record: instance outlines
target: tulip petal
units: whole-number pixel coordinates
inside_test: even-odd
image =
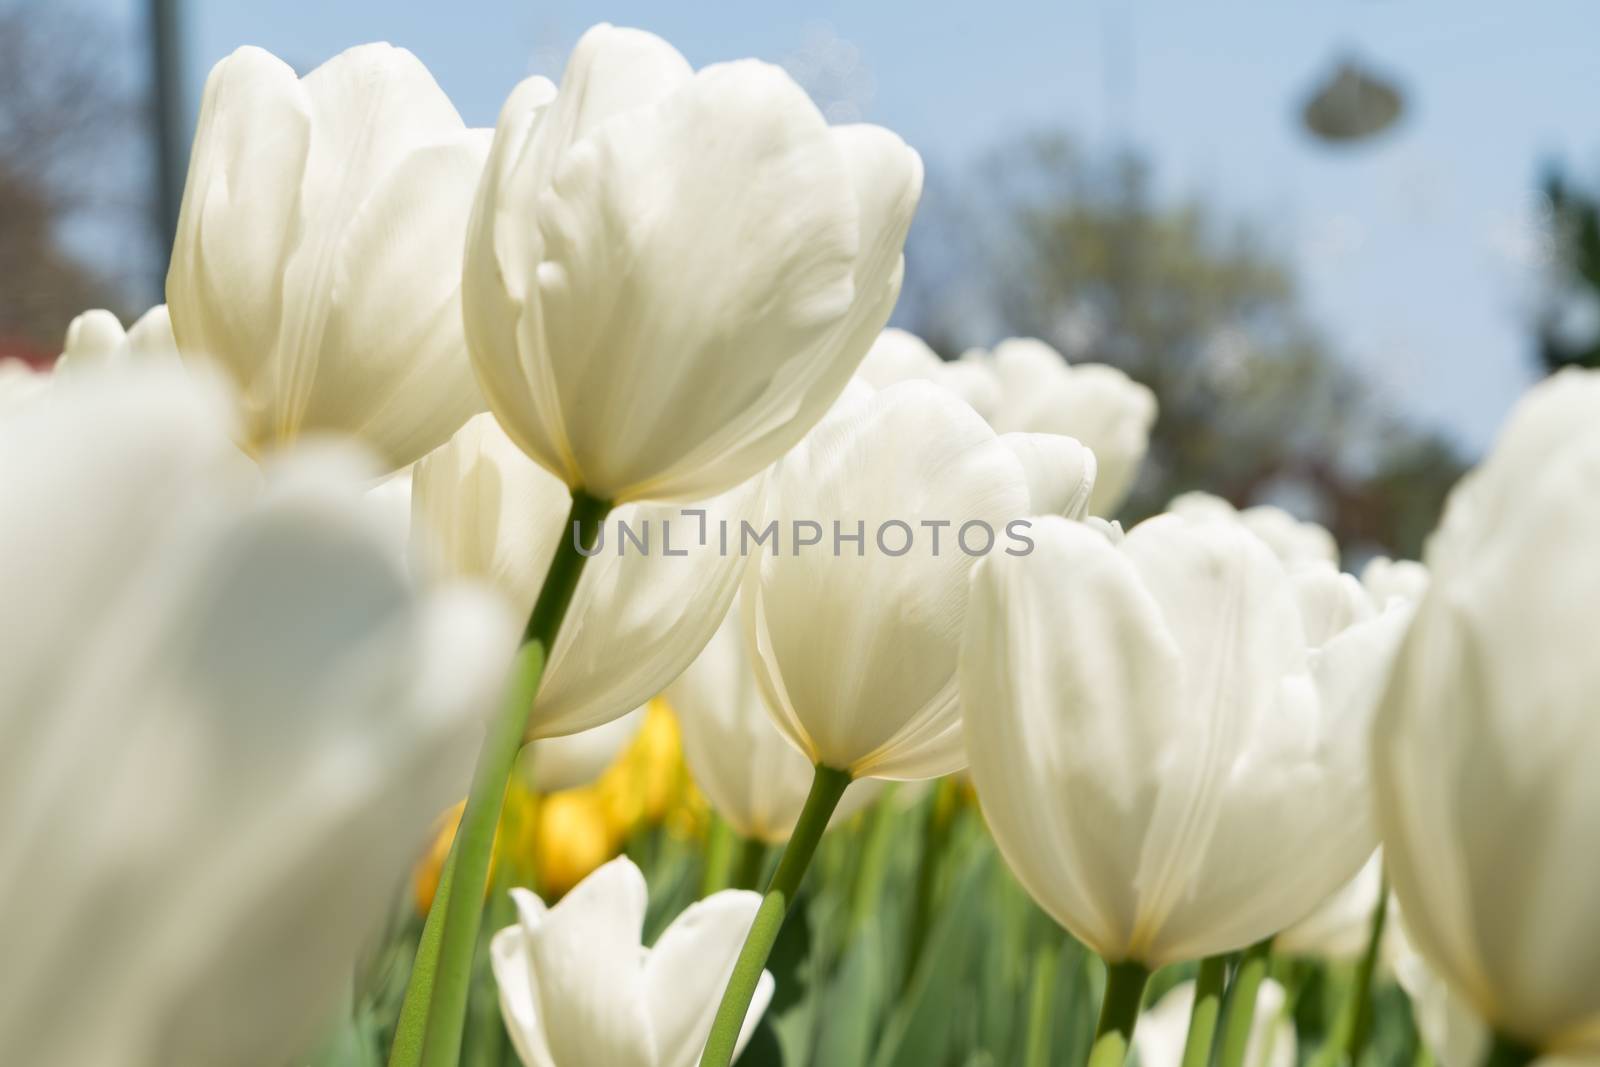
[[[1058,515],[1081,520],[1087,516],[1090,497],[1095,483],[1097,467],[1094,454],[1074,438],[1053,434],[1029,433],[1007,433],[999,438],[1019,460],[1027,477],[1032,515]]]
[[[538,1003],[530,977],[530,965],[525,934],[520,926],[513,925],[497,932],[491,940],[490,951],[491,963],[498,989],[502,1017],[509,1037],[521,1063],[526,1067],[557,1067],[549,1051],[538,1014]]]
[[[720,1000],[761,901],[759,893],[733,890],[720,892],[690,906],[661,934],[644,967],[648,1009],[662,1056],[658,1067],[693,1067],[698,1062]],[[745,1039],[767,1004],[752,1002],[741,1036]]]

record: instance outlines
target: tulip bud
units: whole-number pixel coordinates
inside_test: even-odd
[[[1600,598],[1600,373],[1572,370],[1540,384],[1516,407],[1487,460],[1456,487],[1425,555],[1432,579],[1398,659],[1375,726],[1373,748],[1379,814],[1390,875],[1407,921],[1408,936],[1432,969],[1502,1037],[1541,1051],[1592,1055],[1600,1051],[1600,925],[1594,887],[1600,884],[1600,714],[1600,657],[1595,656],[1594,613]]]
[[[258,48],[241,48],[215,66],[206,82],[166,287],[172,327],[184,359],[218,364],[238,385],[247,448],[259,454],[308,433],[354,434],[379,453],[389,470],[403,467],[438,445],[483,405],[466,356],[461,322],[459,250],[487,146],[486,134],[468,129],[422,64],[406,50],[375,44],[349,49],[300,80],[289,66]]]
[[[647,33],[601,25],[586,33],[572,53],[558,94],[543,78],[522,83],[503,108],[476,204],[467,247],[464,313],[473,358],[490,405],[516,444],[570,487],[610,501],[699,499],[723,492],[757,474],[791,447],[840,394],[888,316],[900,289],[904,237],[921,190],[919,157],[888,131],[865,125],[830,128],[806,95],[782,69],[752,60],[693,69],[669,44]]]

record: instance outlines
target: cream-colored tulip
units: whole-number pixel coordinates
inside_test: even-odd
[[[1094,452],[1100,468],[1090,504],[1091,513],[1101,516],[1113,515],[1127,497],[1148,448],[1150,432],[1158,412],[1154,393],[1116,368],[1102,364],[1068,365],[1063,356],[1040,340],[1012,339],[1000,343],[990,354],[977,349],[965,354],[962,359],[991,369],[1000,384],[1000,400],[991,420],[997,430],[1053,433],[1074,437]]]
[[[641,707],[609,722],[569,735],[543,739],[526,746],[519,758],[518,770],[528,787],[540,793],[553,793],[577,788],[593,782],[610,766],[638,734],[644,722],[645,708]]]
[[[72,375],[88,367],[108,363],[113,364],[171,362],[179,358],[166,305],[157,305],[143,314],[126,331],[112,312],[101,309],[87,311],[74,318],[68,327],[63,348],[54,370],[56,375]]]
[[[772,723],[745,649],[737,603],[699,657],[668,690],[666,695],[679,719],[685,761],[695,782],[714,810],[742,837],[775,845],[789,839],[813,781],[814,767]],[[882,790],[879,782],[856,781],[849,786],[831,820],[835,823],[849,818],[870,804]]]
[[[694,1067],[700,1056],[720,994],[761,900],[757,893],[734,890],[719,892],[683,911],[648,949],[640,941],[647,903],[647,886],[640,870],[624,856],[601,866],[551,908],[527,890],[514,890],[520,921],[496,933],[490,950],[505,1025],[523,1065],[534,1067]],[[742,1050],[771,999],[775,981],[763,971],[737,1043]]]
[[[1361,582],[1373,603],[1380,608],[1397,599],[1404,603],[1413,604],[1418,603],[1426,592],[1430,579],[1427,567],[1418,561],[1401,559],[1397,560],[1380,556],[1372,558],[1361,571]]]
[[[890,132],[870,125],[832,127],[781,68],[750,60],[693,69],[669,44],[645,32],[601,25],[584,34],[569,60],[559,93],[543,78],[522,83],[503,108],[474,212],[467,250],[464,311],[473,358],[489,404],[517,445],[570,486],[606,500],[693,500],[716,495],[754,476],[794,445],[839,396],[888,316],[901,288],[903,240],[921,190],[919,157]]]
[[[238,386],[246,448],[260,454],[306,434],[354,434],[379,453],[389,469],[402,468],[442,442],[483,405],[466,354],[460,309],[461,247],[488,144],[488,132],[469,130],[422,64],[406,50],[378,44],[349,49],[300,79],[288,65],[258,48],[242,48],[215,65],[205,87],[166,287],[172,327],[184,358],[222,366]]]
[[[360,493],[365,470],[328,450],[258,469],[234,447],[231,403],[176,369],[105,379],[89,370],[55,385],[50,399],[0,423],[0,718],[0,1042],[8,1064],[141,1067],[274,1067],[303,1058],[344,997],[359,955],[384,923],[391,896],[438,810],[465,789],[483,713],[499,691],[517,624],[490,595],[454,589],[420,596]]]
[[[1600,658],[1594,655],[1595,612],[1600,594],[1600,373],[1568,371],[1535,388],[1515,409],[1486,462],[1458,485],[1425,554],[1432,579],[1395,667],[1375,728],[1373,747],[1378,803],[1388,867],[1413,945],[1449,986],[1502,1036],[1543,1052],[1600,1055],[1600,910],[1594,904],[1600,882],[1600,722],[1595,703],[1600,687]]]
[[[1261,540],[1238,525],[1166,515],[1144,522],[1116,543],[1088,525],[1048,517],[1033,523],[1034,552],[1024,556],[991,555],[977,569],[961,655],[961,701],[972,776],[990,828],[1013,872],[1047,912],[1110,962],[1134,961],[1149,967],[1241,949],[1298,921],[1355,874],[1377,843],[1370,808],[1365,741],[1369,717],[1405,616],[1399,612],[1345,627],[1319,648],[1309,647],[1295,588],[1282,565]]]
[[[741,522],[759,516],[764,487],[759,477],[712,500],[686,507],[636,504],[617,509],[602,525],[602,538],[584,569],[564,625],[554,643],[529,723],[529,738],[556,737],[593,728],[640,707],[682,672],[707,643],[732,602],[744,565],[734,548],[724,550],[718,531],[726,525],[737,536]],[[483,578],[501,591],[524,618],[534,604],[559,540],[573,535],[566,525],[570,494],[561,481],[518,450],[490,414],[472,418],[448,443],[416,464],[413,477],[413,539],[426,570],[434,574]],[[647,548],[624,535],[624,529],[649,541]]]
[[[943,360],[918,336],[902,329],[884,329],[868,352],[859,369],[859,377],[878,389],[904,381],[927,380],[947,388],[966,401],[987,420],[993,421],[999,410],[1001,398],[1000,385],[993,371],[986,363],[974,360]]]
[[[1375,852],[1354,878],[1337,890],[1312,913],[1275,937],[1272,945],[1275,953],[1341,961],[1354,960],[1364,952],[1370,937],[1372,922],[1384,883],[1381,852]],[[1385,935],[1380,950],[1380,960],[1392,960],[1397,950],[1395,913],[1391,910],[1386,921]]]
[[[1191,491],[1179,495],[1169,502],[1168,511],[1194,518],[1209,518],[1236,521],[1262,539],[1286,566],[1292,569],[1305,565],[1329,565],[1336,568],[1339,562],[1339,550],[1336,540],[1328,530],[1314,522],[1299,519],[1283,509],[1272,505],[1260,505],[1239,509],[1223,498],[1201,491]]]
[[[773,473],[769,514],[783,536],[801,522],[815,523],[816,545],[778,545],[751,561],[740,596],[746,636],[759,685],[779,727],[811,762],[860,776],[911,779],[940,776],[964,766],[955,673],[970,574],[982,552],[1026,551],[1026,516],[1031,513],[1027,478],[1019,459],[966,403],[927,382],[909,382],[846,398]]]

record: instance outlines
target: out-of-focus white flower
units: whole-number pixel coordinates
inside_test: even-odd
[[[1087,518],[1097,477],[1097,459],[1090,450],[1074,438],[1048,433],[1012,432],[1000,435],[1000,440],[1013,454],[1022,466],[1029,489],[1030,513],[1034,515],[1057,515],[1079,520]]]
[[[562,736],[603,724],[643,705],[683,671],[709,640],[733,599],[743,568],[736,541],[742,522],[760,515],[764,483],[758,478],[696,506],[704,516],[670,505],[630,504],[612,513],[576,588],[567,618],[553,646],[529,723],[530,738]],[[524,619],[533,606],[560,538],[573,536],[565,523],[571,496],[560,480],[521,453],[490,414],[472,418],[448,443],[416,464],[413,479],[413,540],[428,572],[482,578],[506,595]],[[723,529],[731,530],[729,548],[723,550]]]
[[[1394,600],[1414,605],[1421,600],[1429,585],[1429,573],[1425,564],[1412,560],[1397,560],[1380,556],[1370,560],[1361,572],[1361,582],[1373,604],[1381,609]]]
[[[1195,995],[1195,981],[1184,981],[1170,990],[1140,1017],[1133,1039],[1140,1067],[1178,1067],[1182,1062]],[[1287,994],[1280,984],[1270,978],[1262,980],[1257,993],[1251,1031],[1245,1050],[1244,1067],[1294,1067],[1297,1055],[1297,1041],[1293,1018],[1283,1014]]]
[[[54,367],[55,375],[69,375],[80,372],[87,367],[105,364],[169,363],[177,360],[178,356],[167,307],[159,304],[145,312],[126,332],[113,312],[100,309],[87,311],[75,317],[69,325],[62,352]]]
[[[1086,525],[1048,517],[1033,523],[1031,555],[987,557],[974,579],[961,658],[961,701],[972,776],[993,835],[1018,879],[1050,914],[1108,961],[1136,960],[1152,967],[1243,948],[1301,919],[1356,872],[1375,846],[1365,748],[1369,717],[1405,616],[1401,611],[1344,628],[1320,648],[1309,648],[1290,576],[1265,545],[1238,525],[1166,515],[1140,524],[1117,544]]]
[[[438,810],[465,788],[481,719],[508,665],[517,627],[492,596],[453,589],[419,597],[359,493],[365,465],[327,451],[260,470],[234,447],[229,402],[175,368],[108,380],[89,372],[57,384],[50,401],[0,423],[0,794],[0,1042],[9,1063],[187,1067],[279,1065],[304,1052],[341,1002],[359,951],[382,924],[389,898]]]
[[[1339,551],[1337,542],[1328,530],[1317,523],[1299,519],[1283,509],[1270,505],[1258,505],[1239,510],[1223,498],[1202,491],[1191,491],[1179,495],[1169,502],[1167,510],[1191,518],[1211,518],[1237,521],[1265,542],[1285,565],[1290,569],[1309,564],[1339,566]]]
[[[568,62],[559,93],[541,77],[520,84],[503,108],[474,212],[467,249],[464,311],[471,350],[488,402],[516,444],[570,486],[607,500],[693,500],[715,495],[751,478],[793,446],[839,396],[888,316],[901,288],[903,241],[920,192],[923,171],[917,155],[890,132],[871,125],[831,127],[783,69],[748,59],[695,70],[667,43],[645,32],[600,25],[583,35]]]
[[[33,370],[21,360],[9,359],[0,359],[0,416],[26,408],[49,391],[50,376]]]
[[[743,837],[773,844],[789,839],[812,784],[814,767],[772,723],[745,649],[737,604],[701,654],[665,694],[678,716],[685,761],[694,780],[715,811]],[[881,791],[881,782],[859,781],[850,784],[832,818],[833,823],[844,821],[870,804]]]
[[[1371,925],[1383,884],[1381,852],[1375,852],[1354,878],[1333,893],[1307,917],[1277,935],[1273,942],[1273,951],[1278,954],[1307,956],[1336,961],[1355,959],[1363,954],[1370,936]],[[1397,946],[1395,913],[1392,908],[1387,915],[1384,937],[1380,947],[1380,959],[1393,960]]]
[[[1311,648],[1320,647],[1349,627],[1374,617],[1378,612],[1362,583],[1352,575],[1341,572],[1331,565],[1318,561],[1289,568],[1289,579],[1299,606],[1307,644]],[[1408,604],[1402,603],[1396,610],[1403,610]]]
[[[488,147],[488,132],[469,130],[422,64],[408,51],[377,43],[349,49],[300,80],[289,66],[258,48],[241,48],[214,66],[205,86],[167,283],[172,328],[185,360],[215,362],[238,384],[245,446],[258,454],[309,433],[356,435],[379,453],[390,470],[403,467],[438,445],[483,405],[466,355],[460,307],[461,250],[473,195]]]
[[[639,943],[648,899],[644,877],[633,863],[623,856],[602,866],[550,908],[527,890],[513,890],[520,921],[496,933],[490,949],[505,1024],[522,1063],[530,1067],[694,1067],[702,1052],[722,991],[761,901],[758,893],[726,890],[688,907],[648,949]],[[737,1044],[741,1051],[769,1003],[775,986],[771,974],[763,972]]]
[[[1600,663],[1592,644],[1600,588],[1600,373],[1569,370],[1536,387],[1515,408],[1486,462],[1458,485],[1425,554],[1432,579],[1398,659],[1375,726],[1373,747],[1378,805],[1390,877],[1407,919],[1407,935],[1429,965],[1501,1034],[1544,1052],[1600,1055],[1600,915],[1593,888],[1600,883],[1600,719],[1594,702],[1600,689]]]
[[[638,733],[644,722],[645,708],[641,707],[618,718],[574,734],[537,741],[525,747],[519,761],[519,771],[531,789],[541,793],[561,792],[588,784],[598,778]]]
[[[991,369],[1000,384],[1000,400],[991,420],[996,430],[1052,433],[1073,437],[1092,450],[1098,462],[1098,475],[1089,506],[1091,514],[1108,517],[1124,502],[1148,448],[1149,435],[1157,414],[1155,394],[1117,368],[1102,364],[1068,365],[1064,357],[1040,340],[1015,338],[1001,342],[991,353],[971,350],[962,359]]]
[[[947,388],[965,400],[985,419],[992,421],[998,413],[1001,397],[999,380],[986,362],[974,360],[944,361],[918,336],[902,329],[884,329],[868,352],[859,369],[858,376],[878,389],[909,380],[927,380]]]
[[[773,472],[769,516],[782,532],[803,521],[815,522],[818,548],[763,554],[750,562],[741,591],[743,622],[755,672],[776,723],[809,761],[861,777],[913,779],[943,775],[964,766],[955,671],[971,570],[983,552],[1026,551],[1009,536],[1008,524],[1031,513],[1029,490],[1021,463],[972,408],[947,392],[926,382],[909,382],[845,398]]]

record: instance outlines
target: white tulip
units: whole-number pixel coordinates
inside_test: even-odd
[[[1361,571],[1361,582],[1375,606],[1383,608],[1396,599],[1408,604],[1418,603],[1426,592],[1430,579],[1428,569],[1424,564],[1413,560],[1396,560],[1381,556],[1372,558]]]
[[[814,772],[812,765],[771,722],[745,649],[737,603],[702,653],[667,691],[667,697],[678,717],[685,761],[693,779],[714,810],[744,838],[775,845],[789,839],[811,786]],[[856,781],[848,787],[831,821],[844,821],[869,805],[881,791],[880,782]]]
[[[24,410],[48,393],[51,380],[51,375],[36,372],[21,360],[0,359],[0,415],[7,415],[14,411]]]
[[[100,309],[87,311],[74,318],[68,327],[63,350],[53,369],[56,375],[69,375],[102,363],[120,364],[173,362],[178,357],[167,306],[158,305],[145,312],[126,332],[113,312]]]
[[[172,326],[184,358],[221,365],[238,385],[246,447],[258,454],[310,433],[355,434],[378,452],[391,470],[403,467],[443,441],[483,404],[466,355],[460,308],[461,265],[458,255],[488,145],[487,131],[469,130],[421,63],[411,53],[384,44],[347,50],[300,80],[289,66],[258,48],[241,48],[215,66],[205,86],[166,288]]]
[[[901,328],[884,329],[868,352],[859,369],[858,376],[878,389],[904,381],[929,380],[957,394],[987,420],[993,421],[1000,407],[1001,395],[999,381],[987,363],[971,360],[945,361],[919,337]]]
[[[1273,952],[1283,955],[1298,955],[1337,961],[1354,960],[1363,954],[1370,938],[1371,926],[1383,885],[1382,852],[1375,852],[1354,878],[1333,893],[1309,915],[1276,936],[1273,942]],[[1395,951],[1395,911],[1391,908],[1387,915],[1385,934],[1381,945],[1380,959],[1393,959]]]
[[[1294,587],[1281,564],[1260,540],[1237,525],[1165,516],[1144,522],[1116,544],[1090,526],[1048,517],[1034,523],[1031,555],[991,555],[977,569],[961,655],[961,697],[972,776],[992,833],[1016,876],[1048,913],[1110,962],[1134,960],[1151,967],[1240,949],[1297,922],[1356,872],[1375,846],[1364,748],[1369,715],[1404,617],[1399,611],[1345,628],[1320,648],[1309,648]]]
[[[1544,1052],[1600,1055],[1600,910],[1594,902],[1600,880],[1600,774],[1600,716],[1595,715],[1600,659],[1594,653],[1594,615],[1600,596],[1600,373],[1569,371],[1535,388],[1515,409],[1487,461],[1458,485],[1425,554],[1432,578],[1397,662],[1376,723],[1373,746],[1378,805],[1390,874],[1414,946],[1455,992],[1502,1035]]]
[[[1167,510],[1191,518],[1211,518],[1236,521],[1262,539],[1288,568],[1327,564],[1336,568],[1339,562],[1339,550],[1336,540],[1328,530],[1314,522],[1299,519],[1283,509],[1272,505],[1258,505],[1238,510],[1224,498],[1200,491],[1191,491],[1179,495],[1169,502]]]
[[[1140,1067],[1178,1067],[1182,1062],[1195,995],[1196,982],[1186,981],[1172,988],[1141,1016],[1133,1037]],[[1250,1035],[1246,1045],[1243,1067],[1294,1067],[1297,1054],[1297,1040],[1293,1019],[1283,1013],[1287,995],[1280,984],[1269,978],[1262,980],[1258,988]]]
[[[911,382],[846,399],[774,470],[768,516],[783,533],[799,522],[815,522],[820,543],[808,549],[783,545],[752,560],[741,589],[743,624],[758,682],[778,726],[810,761],[860,777],[912,780],[947,774],[964,766],[955,671],[971,571],[982,551],[1026,550],[1007,527],[1030,512],[1028,486],[1020,462],[970,407],[947,392],[924,382]]]
[[[55,387],[52,398],[0,426],[0,773],[0,1044],[9,1063],[183,1067],[280,1065],[304,1053],[341,1004],[359,953],[383,924],[389,901],[438,810],[465,789],[482,717],[502,683],[517,627],[492,597],[452,589],[419,598],[360,495],[351,462],[324,453],[261,472],[233,446],[229,402],[171,370],[111,382],[87,372]]]
[[[1022,466],[1029,489],[1030,513],[1034,515],[1057,515],[1079,520],[1087,519],[1097,478],[1098,465],[1095,455],[1076,439],[1056,434],[1012,432],[1000,435],[1000,440],[1013,454]]]
[[[1101,364],[1069,365],[1060,354],[1040,340],[1012,339],[1000,343],[990,354],[974,349],[962,358],[991,368],[1000,385],[1000,401],[991,421],[997,430],[1053,433],[1074,437],[1094,452],[1100,468],[1089,511],[1103,517],[1114,513],[1125,500],[1147,451],[1150,432],[1158,412],[1154,393],[1116,368]]]
[[[724,552],[718,530],[723,523],[737,535],[741,521],[759,516],[764,486],[757,478],[697,507],[703,518],[676,506],[633,504],[612,513],[577,586],[566,620],[553,646],[529,723],[529,738],[557,737],[598,726],[640,707],[680,674],[701,650],[728,610],[744,567],[734,545]],[[431,573],[482,578],[501,591],[524,618],[533,606],[560,539],[573,536],[566,523],[570,494],[561,481],[519,451],[490,414],[472,418],[448,443],[416,464],[413,480],[413,538]],[[623,527],[650,540],[648,551],[623,538]]]
[[[569,486],[606,500],[694,500],[721,493],[760,472],[796,443],[839,395],[888,316],[901,288],[903,240],[921,190],[922,167],[917,155],[890,132],[868,125],[830,128],[802,90],[778,67],[750,60],[693,70],[671,46],[648,33],[601,25],[584,34],[570,58],[559,93],[543,78],[522,83],[503,108],[474,213],[467,250],[464,311],[472,353],[489,404],[516,443]]]
[[[638,734],[644,722],[645,708],[641,707],[614,720],[567,736],[547,738],[527,745],[519,757],[519,770],[528,787],[540,793],[553,793],[577,788],[593,782],[610,766]]]
[[[513,890],[520,921],[498,932],[491,942],[491,958],[506,1027],[522,1063],[530,1067],[691,1067],[700,1059],[719,996],[761,900],[757,893],[733,890],[720,892],[686,909],[648,949],[639,943],[648,899],[645,879],[633,862],[623,857],[604,864],[550,908],[527,890]],[[742,1050],[771,999],[774,985],[771,973],[763,972],[737,1043]]]

